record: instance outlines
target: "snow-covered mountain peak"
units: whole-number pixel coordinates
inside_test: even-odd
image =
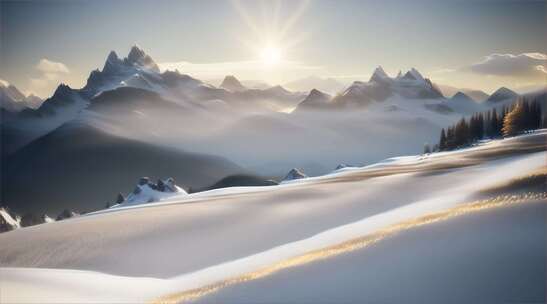
[[[379,66],[374,70],[373,74],[370,79],[371,82],[375,81],[378,82],[386,81],[386,80],[390,79],[390,78],[381,66]]]
[[[60,96],[65,96],[72,93],[74,91],[69,86],[63,83],[61,83],[57,88],[54,93],[53,96],[62,97]]]
[[[27,108],[37,108],[43,101],[42,99],[32,94],[26,96],[19,90],[13,85],[8,83],[6,84],[0,82],[0,108],[8,111],[9,112],[19,112]]]
[[[6,87],[7,90],[10,94],[15,100],[23,100],[25,97],[25,95],[20,91],[14,85],[10,84]]]
[[[162,180],[158,179],[157,183],[152,183],[148,177],[141,177],[132,193],[131,193],[125,198],[119,193],[114,206],[122,207],[127,206],[147,203],[160,201],[160,200],[174,195],[187,194],[186,191],[176,185],[175,181],[172,177]]]
[[[425,81],[425,79],[419,71],[414,68],[411,68],[409,71],[409,72],[416,80]]]
[[[111,73],[115,74],[120,68],[119,68],[123,63],[124,62],[120,59],[115,51],[111,51],[108,56],[103,68],[103,72],[107,73]]]
[[[283,180],[283,182],[288,181],[305,178],[308,177],[307,175],[302,172],[298,169],[296,168],[292,168]]]
[[[116,61],[120,60],[117,54],[113,49],[109,54],[107,58],[107,62],[118,62]]]
[[[329,95],[318,90],[314,88],[314,89],[311,90],[308,96],[308,98],[316,98],[329,97]]]
[[[332,105],[331,101],[332,97],[328,94],[322,92],[316,89],[312,89],[305,99],[299,103],[297,108],[300,109],[304,108],[311,109],[322,109],[330,107]]]
[[[146,53],[136,44],[131,47],[130,52],[129,52],[127,57],[128,61],[129,61],[133,63],[137,62],[145,57],[146,57]]]
[[[400,79],[405,80],[410,80],[414,81],[417,80],[415,76],[411,73],[409,72],[411,71],[407,71]]]
[[[158,66],[150,56],[146,54],[143,50],[136,45],[134,45],[131,49],[128,55],[124,60],[128,64],[135,66],[143,67],[159,73],[160,71]]]

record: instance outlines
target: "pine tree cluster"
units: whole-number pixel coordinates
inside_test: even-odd
[[[475,113],[467,121],[464,117],[454,125],[442,130],[440,136],[440,140],[438,146],[440,151],[446,151],[467,146],[479,140],[486,138],[495,138],[513,136],[531,130],[547,127],[547,119],[543,117],[540,102],[534,99],[528,100],[520,98],[514,105],[508,108],[504,106],[499,113],[495,108],[485,113]]]

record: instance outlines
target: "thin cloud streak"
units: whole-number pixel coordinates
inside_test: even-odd
[[[526,77],[530,78],[547,75],[545,67],[547,63],[547,55],[540,53],[524,53],[516,55],[512,54],[502,54],[494,53],[483,58],[483,60],[464,68],[472,72],[485,75],[518,77]]]

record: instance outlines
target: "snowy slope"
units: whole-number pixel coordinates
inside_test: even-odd
[[[417,228],[397,234],[365,248],[303,266],[281,271],[263,278],[229,286],[207,295],[192,303],[397,303],[540,303],[545,300],[546,250],[545,237],[547,204],[538,202],[481,212],[435,224]]]
[[[395,158],[368,167],[340,170],[326,176],[302,179],[285,185],[262,187],[236,187],[186,195],[176,194],[157,203],[119,208],[50,224],[20,229],[0,235],[0,258],[3,302],[140,302],[178,293],[253,272],[309,252],[367,236],[398,223],[441,212],[448,212],[484,197],[484,190],[545,167],[545,130],[537,133],[488,143],[465,150],[426,155]],[[367,261],[356,264],[366,270]]]

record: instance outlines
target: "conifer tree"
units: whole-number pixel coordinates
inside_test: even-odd
[[[444,127],[441,131],[440,139],[439,144],[439,150],[441,151],[445,151],[447,148],[447,140],[445,132],[445,131]]]
[[[489,134],[491,138],[498,136],[498,132],[497,132],[499,124],[498,123],[498,119],[497,110],[494,108],[492,111],[490,125],[490,134]]]
[[[516,135],[525,130],[528,123],[527,120],[528,110],[527,103],[520,100],[514,108],[508,113],[504,116],[503,127],[502,131],[504,137]]]
[[[457,124],[454,132],[455,142],[455,146],[458,147],[465,145],[469,142],[470,142],[469,127],[467,123],[463,117]]]

